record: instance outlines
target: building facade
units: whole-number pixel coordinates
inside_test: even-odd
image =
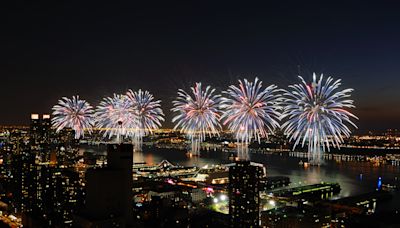
[[[260,196],[259,192],[261,189],[260,178],[264,176],[264,169],[261,165],[253,163],[249,161],[237,161],[235,165],[229,168],[229,187],[228,191],[229,197],[229,209],[230,223],[231,227],[259,227],[260,221]]]

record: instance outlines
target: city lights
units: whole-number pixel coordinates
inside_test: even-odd
[[[276,204],[277,203],[273,200],[269,200],[269,204],[274,207]]]
[[[227,196],[222,194],[221,196],[220,194],[220,200],[223,201],[227,200]]]
[[[229,227],[233,228],[262,227],[400,227],[400,92],[399,86],[400,32],[400,1],[240,1],[197,1],[173,2],[126,1],[122,2],[54,1],[5,1],[1,6],[0,96],[1,100],[0,125],[0,227],[36,228],[49,227],[141,227]]]

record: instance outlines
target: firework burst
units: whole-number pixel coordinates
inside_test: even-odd
[[[343,143],[343,137],[349,137],[351,132],[348,125],[357,128],[350,118],[359,119],[354,115],[345,109],[354,108],[353,100],[349,99],[353,89],[348,89],[340,90],[341,83],[340,79],[335,81],[331,76],[324,80],[322,73],[318,80],[314,72],[312,83],[309,84],[300,76],[301,83],[289,86],[290,90],[284,92],[283,104],[284,108],[282,119],[286,120],[282,126],[286,135],[289,135],[289,140],[294,142],[294,149],[299,143],[303,146],[308,143],[309,160],[312,162],[320,164],[322,154],[326,149],[329,151],[330,146],[339,148],[341,143]]]
[[[84,100],[80,100],[78,96],[73,96],[72,99],[65,97],[59,100],[57,105],[52,107],[53,112],[52,124],[56,129],[56,133],[65,128],[70,128],[74,130],[75,134],[75,138],[78,139],[82,136],[83,137],[86,129],[90,134],[92,131],[92,127],[94,123],[93,116],[93,108],[89,103]]]
[[[121,141],[121,137],[128,137],[134,135],[134,130],[137,125],[137,118],[134,110],[132,104],[126,95],[115,94],[111,97],[104,98],[97,107],[95,113],[96,127],[100,128],[104,133],[103,137],[111,138],[116,135],[117,141]]]
[[[161,108],[161,100],[154,100],[154,96],[148,91],[140,90],[136,92],[130,90],[127,92],[127,96],[133,107],[134,115],[136,118],[136,127],[134,135],[135,149],[141,150],[142,139],[145,135],[152,134],[154,130],[161,128],[161,122],[164,121],[164,114]]]
[[[222,118],[230,131],[232,131],[236,138],[239,146],[240,143],[244,148],[238,148],[239,156],[248,157],[247,150],[247,146],[253,138],[254,139],[260,142],[260,138],[268,137],[268,133],[272,133],[273,130],[279,126],[278,119],[279,121],[278,102],[279,96],[277,86],[271,85],[266,88],[262,88],[262,82],[256,77],[253,83],[245,79],[243,81],[239,80],[239,86],[232,85],[223,93],[227,96],[223,98],[222,107],[224,111]]]
[[[221,112],[220,109],[221,101],[221,96],[215,93],[215,89],[208,86],[203,91],[201,83],[196,83],[194,87],[191,87],[192,95],[181,89],[178,92],[178,96],[174,102],[173,100],[173,107],[171,110],[177,114],[172,121],[175,125],[174,129],[180,129],[180,131],[188,136],[192,143],[192,153],[198,154],[200,149],[200,143],[204,140],[206,136],[212,137],[210,136],[218,135],[221,128],[219,121]]]

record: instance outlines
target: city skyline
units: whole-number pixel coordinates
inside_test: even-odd
[[[71,129],[58,132],[51,128],[50,115],[32,115],[29,129],[10,128],[2,130],[0,139],[2,186],[2,212],[0,216],[2,222],[11,226],[38,227],[92,227],[96,225],[109,228],[114,224],[125,224],[129,227],[185,227],[189,224],[202,227],[218,224],[222,227],[246,227],[250,225],[289,224],[305,227],[330,225],[359,226],[363,224],[397,224],[398,171],[400,164],[398,133],[389,137],[352,137],[342,149],[323,154],[324,164],[316,166],[311,163],[306,150],[292,151],[290,145],[278,137],[272,137],[271,141],[253,145],[250,150],[250,161],[238,159],[234,138],[229,134],[223,134],[217,139],[207,140],[202,146],[202,155],[194,157],[188,155],[190,142],[177,132],[159,131],[143,144],[143,151],[135,151],[131,143],[109,143],[97,132],[77,142]],[[388,215],[388,219],[373,221],[369,219]],[[336,210],[328,209],[335,206]]]
[[[29,113],[49,113],[52,106],[60,97],[78,95],[94,104],[98,103],[102,97],[124,92],[128,89],[147,89],[162,101],[162,107],[166,114],[165,128],[172,128],[170,107],[178,88],[188,88],[198,81],[212,85],[221,91],[238,79],[259,77],[266,85],[275,84],[282,88],[297,82],[298,73],[310,81],[313,72],[344,79],[343,86],[355,89],[353,96],[357,108],[353,111],[360,119],[357,124],[362,132],[370,130],[383,131],[388,128],[399,128],[400,108],[396,104],[400,95],[396,87],[399,81],[396,60],[399,56],[399,32],[395,29],[400,17],[393,2],[388,1],[378,5],[363,2],[323,5],[316,3],[266,3],[258,5],[215,4],[211,7],[194,3],[158,5],[87,5],[81,3],[15,4],[4,7],[5,35],[1,37],[2,83],[1,95],[3,107],[0,117],[0,125],[29,124]]]
[[[400,43],[400,3],[392,0],[374,1],[312,1],[265,1],[261,2],[209,1],[94,2],[82,1],[6,1],[0,8],[1,33],[0,42],[0,227],[80,227],[84,228],[135,227],[236,227],[400,227],[400,107],[399,103]]]

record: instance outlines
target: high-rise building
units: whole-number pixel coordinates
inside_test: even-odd
[[[78,150],[79,152],[79,140],[75,139],[73,130],[69,129],[63,129],[51,137],[52,150],[50,156],[50,163],[55,164],[67,166],[73,166],[76,160],[79,155]]]
[[[32,182],[32,190],[29,194],[29,199],[31,200],[27,205],[27,209],[24,213],[23,220],[23,225],[27,227],[65,227],[72,226],[72,216],[79,205],[80,199],[80,186],[78,173],[67,168],[58,168],[45,163],[46,164],[36,164],[35,169],[31,171],[34,177],[34,182]]]
[[[78,192],[80,187],[78,174],[65,166],[57,167],[54,162],[50,162],[52,147],[52,139],[54,136],[51,129],[50,115],[32,114],[29,132],[29,147],[18,152],[13,158],[13,166],[15,167],[12,171],[15,184],[15,212],[23,215],[23,223],[28,227],[50,227],[56,225],[64,227],[72,224],[72,214],[74,213],[78,203]]]
[[[107,151],[107,167],[88,170],[86,173],[86,204],[83,211],[74,219],[74,223],[75,227],[124,227],[131,226],[133,222],[133,194],[132,189],[133,185],[132,168],[133,145],[129,144],[109,144]]]
[[[229,195],[229,214],[231,227],[259,227],[260,221],[260,195],[259,193],[261,189],[260,178],[265,175],[265,170],[262,165],[248,161],[237,161],[234,166],[229,167],[229,187],[228,191]]]
[[[46,114],[41,116],[38,114],[31,114],[30,133],[30,142],[31,152],[37,156],[43,161],[49,161],[50,157],[51,127],[51,122],[50,115]]]
[[[44,157],[49,154],[50,142],[49,136],[50,128],[50,116],[46,114],[41,116],[38,114],[31,114],[31,118],[29,134],[29,150],[25,150],[21,152],[20,163],[21,169],[21,173],[16,177],[20,179],[20,184],[22,193],[21,206],[20,211],[24,213],[31,213],[36,205],[35,199],[38,193],[37,190],[38,190],[37,185],[40,178],[40,173],[41,167],[38,166],[37,157]]]

